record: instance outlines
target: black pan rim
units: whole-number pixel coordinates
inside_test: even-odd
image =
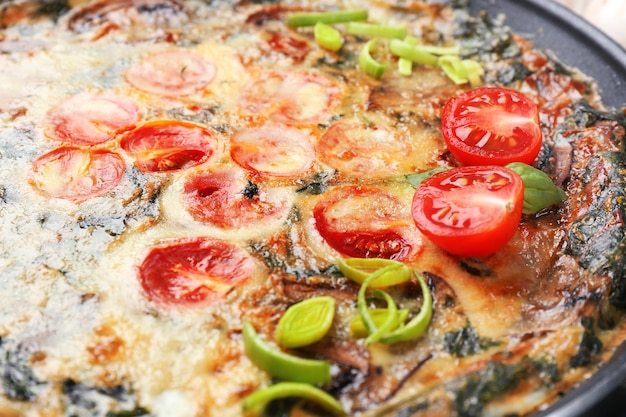
[[[551,51],[557,56],[560,62],[577,69],[596,80],[604,102],[608,107],[619,108],[626,106],[626,50],[609,36],[583,18],[564,6],[552,0],[469,0],[471,13],[475,15],[484,10],[493,17],[504,16],[504,24],[520,35],[532,41],[540,49]]]
[[[579,70],[584,74],[595,79],[604,103],[611,108],[624,108],[626,104],[626,50],[606,34],[566,7],[552,0],[470,0],[470,12],[474,15],[484,11],[494,17],[503,16],[505,26],[510,27],[513,31],[530,40],[540,49],[552,52],[560,62]],[[599,414],[598,407],[626,381],[626,340],[609,361],[602,366],[588,379],[562,397],[559,401],[533,414],[532,417],[590,417],[598,415],[614,415],[615,410],[603,408]]]

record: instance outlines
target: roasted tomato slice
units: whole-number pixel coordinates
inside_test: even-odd
[[[291,199],[287,191],[283,189],[260,187],[246,179],[242,170],[227,168],[221,168],[212,170],[204,170],[189,176],[185,182],[183,190],[183,199],[186,204],[186,208],[195,220],[222,228],[235,228],[265,225],[277,222],[286,217],[291,207]]]
[[[312,165],[315,153],[312,143],[312,137],[308,132],[285,125],[279,124],[265,124],[265,125],[246,129],[238,132],[231,138],[231,158],[243,168],[263,174],[279,177],[293,177],[303,173]]]
[[[139,268],[139,277],[142,288],[150,300],[165,306],[207,306],[220,301],[234,286],[243,282],[251,277],[255,268],[253,260],[247,252],[229,243],[218,240],[198,238],[190,240],[171,242],[152,248]]]
[[[316,150],[323,162],[345,175],[361,178],[365,177],[374,178],[396,175],[400,172],[409,171],[408,167],[412,162],[411,154],[412,146],[403,138],[401,134],[383,126],[357,122],[338,122],[331,126],[322,136],[316,146]]]
[[[524,187],[521,177],[509,169],[498,166],[472,166],[452,169],[433,175],[422,182],[415,192],[412,204],[412,216],[419,230],[434,243],[445,251],[460,256],[483,256],[493,253],[505,245],[514,235],[521,219]]]
[[[106,194],[119,184],[125,171],[125,163],[119,155],[113,152],[102,150],[93,150],[67,146],[56,149],[40,157],[33,162],[33,175],[31,181],[33,185],[45,194],[51,197],[77,201],[81,201]]]
[[[125,75],[128,82],[137,88],[148,93],[165,96],[183,96],[192,94],[209,84],[216,77],[217,69],[215,64],[204,61],[201,57],[192,52],[179,49],[172,49],[159,52],[146,57],[130,66]]]
[[[505,165],[512,162],[532,163],[538,154],[542,144],[542,136],[537,105],[528,97],[518,91],[497,87],[480,87],[453,97],[446,103],[442,113],[442,133],[450,152],[463,165]]]
[[[94,145],[106,142],[114,138],[116,134],[132,128],[140,117],[138,106],[131,99],[109,92],[98,93],[100,94],[82,93],[68,98],[61,102],[49,111],[44,122],[46,136],[59,141],[72,143],[76,145]]]
[[[201,125],[175,120],[156,120],[142,125],[124,135],[120,142],[120,146],[135,158],[135,166],[139,169],[146,172],[162,172],[179,170],[189,168],[203,163],[214,154],[216,142],[211,131]]]
[[[411,220],[408,204],[396,196],[382,189],[365,187],[347,186],[336,188],[326,194],[324,199],[317,203],[313,210],[313,215],[318,233],[330,247],[344,256],[363,258],[380,258],[400,260],[408,260],[421,251],[422,243]]]
[[[324,76],[310,72],[284,71],[274,71],[272,72],[263,72],[245,88],[239,99],[241,108],[247,113],[258,115],[264,115],[275,121],[286,123],[315,123],[323,121],[329,117],[332,110],[338,102],[341,94],[341,90],[336,82]]]

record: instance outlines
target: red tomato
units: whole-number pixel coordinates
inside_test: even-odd
[[[309,134],[302,130],[283,125],[273,124],[269,124],[262,126],[243,130],[234,135],[231,140],[231,156],[235,162],[244,168],[266,174],[279,177],[292,177],[302,173],[309,169],[312,164],[315,152],[311,143],[312,139]]]
[[[291,58],[296,62],[302,62],[307,56],[311,49],[308,41],[303,39],[297,38],[290,34],[286,34],[275,32],[271,32],[269,35],[268,44],[272,49],[280,52]]]
[[[248,113],[265,115],[273,120],[285,123],[317,123],[325,120],[331,115],[331,111],[339,100],[340,90],[336,83],[329,78],[310,72],[279,71],[261,73],[253,82],[246,87],[240,99],[240,105]]]
[[[435,174],[422,182],[415,192],[412,204],[412,216],[419,230],[435,244],[449,253],[461,256],[483,256],[493,253],[505,245],[514,235],[521,220],[524,188],[522,178],[511,170],[498,166],[471,166],[453,169]]]
[[[81,201],[93,197],[104,195],[118,185],[125,171],[125,162],[118,154],[103,150],[94,150],[71,147],[60,147],[40,157],[33,162],[33,176],[31,182],[34,186],[50,197],[66,199],[74,201]]]
[[[352,186],[347,186],[334,189],[326,194],[325,199],[319,202],[313,209],[313,214],[316,229],[328,245],[341,254],[348,257],[373,258],[380,258],[400,260],[406,260],[411,258],[422,248],[421,241],[416,236],[407,205],[397,197],[381,189]]]
[[[93,145],[103,143],[112,139],[118,133],[131,128],[140,118],[138,107],[131,99],[108,92],[98,94],[84,93],[73,96],[63,101],[48,112],[45,123],[47,127],[45,132],[47,136],[53,139],[78,145]]]
[[[360,178],[366,177],[373,178],[378,178],[395,175],[404,171],[410,172],[407,166],[412,164],[411,152],[412,148],[411,144],[398,133],[384,126],[372,125],[361,122],[338,122],[328,128],[316,145],[316,149],[322,161],[338,171],[344,175]]]
[[[215,78],[217,70],[215,64],[206,62],[201,57],[190,51],[177,49],[172,49],[159,52],[146,57],[130,66],[125,75],[128,82],[140,90],[153,94],[165,96],[182,96],[192,94],[208,84]]]
[[[252,276],[255,266],[253,260],[247,252],[229,243],[218,240],[199,238],[195,239],[168,243],[152,248],[139,268],[139,280],[144,291],[150,300],[166,306],[190,306],[203,307],[216,303],[230,291],[235,285],[243,283]]]
[[[215,141],[212,133],[205,127],[191,123],[174,120],[158,120],[146,123],[134,130],[125,134],[120,143],[121,147],[135,158],[135,166],[145,172],[162,172],[178,170],[189,168],[205,162],[215,153]]]
[[[261,189],[257,186],[248,182],[241,170],[226,168],[195,173],[185,180],[183,191],[183,198],[187,206],[187,210],[196,221],[211,224],[221,228],[236,228],[254,225],[266,224],[286,217],[291,207],[291,200],[287,191],[279,189]]]
[[[451,98],[446,104],[442,113],[442,133],[449,150],[462,165],[505,165],[512,162],[532,163],[540,151],[542,140],[538,108],[536,104],[523,94],[514,90],[494,87],[483,87],[470,90]]]

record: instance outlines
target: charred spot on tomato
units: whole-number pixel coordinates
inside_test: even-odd
[[[310,180],[299,179],[297,183],[301,186],[296,190],[299,193],[314,195],[322,194],[327,190],[329,186],[329,181],[339,172],[335,171],[324,171],[315,174]]]
[[[252,199],[258,196],[260,190],[258,185],[249,180],[248,179],[246,185],[242,193],[243,196],[249,199]]]

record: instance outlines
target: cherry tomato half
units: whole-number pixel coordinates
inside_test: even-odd
[[[412,215],[418,229],[435,244],[445,251],[458,256],[483,256],[493,253],[505,245],[514,235],[521,220],[524,188],[522,178],[511,170],[498,166],[471,166],[452,169],[438,173],[424,180],[417,188],[412,203]]]
[[[120,147],[135,158],[135,166],[145,172],[166,172],[187,169],[205,162],[216,153],[216,141],[211,131],[202,125],[176,120],[153,120],[142,125],[124,135],[120,142]]]
[[[313,210],[316,229],[327,244],[345,257],[368,258],[380,258],[404,261],[412,258],[422,250],[421,237],[417,236],[413,227],[408,207],[400,198],[384,190],[372,187],[345,186],[336,188],[326,193],[323,199],[318,202]]]
[[[33,161],[31,184],[49,197],[65,199],[78,202],[106,194],[113,189],[121,182],[126,166],[124,160],[116,153],[104,150],[96,150],[67,146],[63,146],[45,154]]]
[[[442,133],[449,150],[461,165],[505,165],[512,162],[532,163],[540,151],[542,139],[537,105],[528,97],[518,91],[497,87],[483,87],[467,91],[450,99],[446,104],[442,113]]]
[[[254,269],[254,262],[247,252],[229,243],[218,240],[199,238],[166,243],[152,248],[139,268],[139,278],[142,288],[149,299],[164,306],[171,306],[204,307],[217,303],[233,288],[237,285],[244,282],[252,276]]]

